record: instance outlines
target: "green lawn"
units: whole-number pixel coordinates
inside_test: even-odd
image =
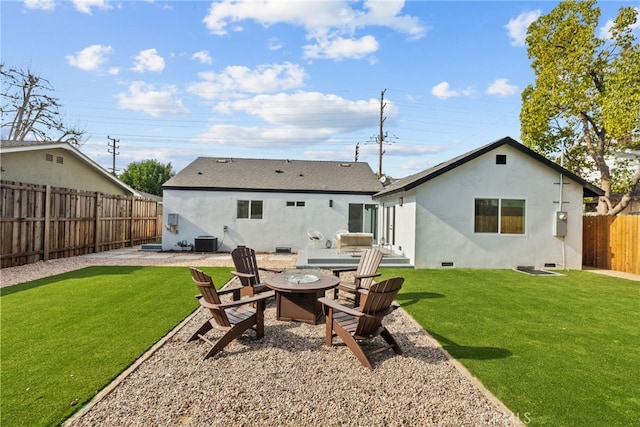
[[[58,425],[84,404],[199,306],[194,296],[197,292],[186,267],[92,267],[1,289],[0,310],[0,378],[0,426],[45,426]],[[231,278],[230,268],[206,268],[218,287]]]
[[[626,426],[636,424],[640,410],[640,283],[578,271],[567,272],[561,277],[535,277],[508,270],[438,270],[382,269],[383,277],[398,275],[407,278],[397,300],[411,315],[515,413],[531,425],[576,426]],[[40,426],[57,425],[72,414],[197,307],[195,288],[185,267],[92,267],[0,290],[1,353],[0,424],[9,426]],[[230,278],[230,268],[205,268],[219,287]]]
[[[564,272],[564,277],[536,277],[509,270],[430,270],[383,269],[383,278],[398,275],[407,278],[397,300],[415,319],[496,396],[524,421],[532,425],[575,426],[622,426],[637,425],[640,414],[640,283],[581,271]]]

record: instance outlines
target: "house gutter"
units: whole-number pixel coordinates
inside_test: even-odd
[[[324,194],[359,195],[365,195],[372,196],[378,192],[376,191],[359,191],[337,190],[316,190],[308,189],[290,190],[276,189],[242,188],[216,187],[177,186],[163,186],[164,190],[202,191],[234,192],[244,192],[279,193],[302,194]]]

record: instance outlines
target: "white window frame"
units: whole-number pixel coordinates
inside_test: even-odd
[[[527,198],[503,197],[475,197],[473,200],[473,212],[474,212],[472,224],[474,234],[481,235],[490,235],[513,236],[522,236],[526,235],[527,225],[527,215],[528,211],[527,206]],[[508,233],[502,232],[502,204],[504,200],[522,201],[524,205],[522,232],[520,233]],[[476,200],[498,200],[497,213],[498,219],[497,230],[496,232],[490,231],[476,231]]]

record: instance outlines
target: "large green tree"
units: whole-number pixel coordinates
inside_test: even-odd
[[[130,163],[119,177],[124,182],[137,190],[155,195],[162,196],[162,185],[174,175],[170,161],[165,165],[154,159]]]
[[[528,53],[536,76],[535,83],[527,87],[522,94],[523,105],[520,116],[523,143],[546,156],[563,162],[564,166],[599,185],[606,193],[600,199],[597,212],[615,215],[627,206],[634,191],[640,187],[640,47],[632,31],[638,17],[638,8],[622,7],[606,35],[598,33],[600,10],[594,0],[564,0],[547,15],[542,16],[529,26],[526,40]]]

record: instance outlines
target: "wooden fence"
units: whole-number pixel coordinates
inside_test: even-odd
[[[0,255],[2,268],[28,264],[43,260],[62,258],[105,251],[157,241],[161,239],[162,227],[162,205],[159,201],[128,196],[122,196],[39,185],[0,181],[1,204],[0,209]]]
[[[620,215],[618,216],[584,216],[583,221],[583,265],[626,272],[640,275],[640,215]]]

